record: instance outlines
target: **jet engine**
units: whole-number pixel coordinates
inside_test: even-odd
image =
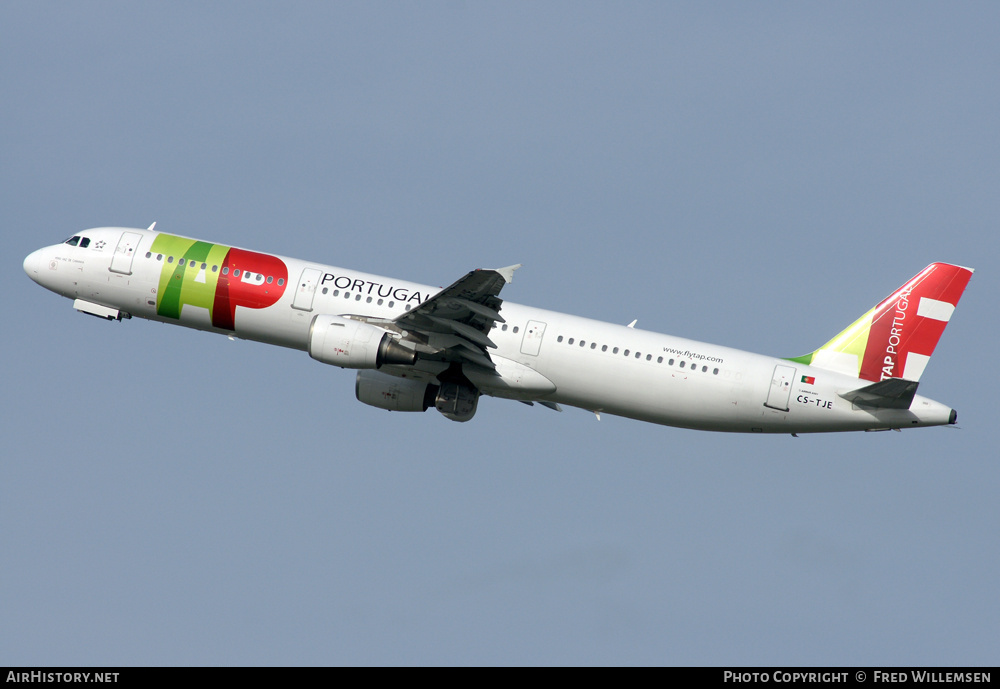
[[[400,344],[385,330],[364,322],[331,315],[317,315],[312,321],[309,332],[308,351],[311,357],[321,362],[345,368],[376,369],[386,364],[395,365],[413,365],[416,360],[416,352]]]
[[[356,384],[356,398],[361,402],[375,407],[392,411],[422,412],[433,406],[447,418],[454,421],[463,422],[470,420],[475,414],[480,393],[475,387],[456,382],[443,382],[439,385],[406,378],[402,378],[371,370],[362,370],[357,373]]]
[[[438,386],[410,379],[397,377],[371,370],[362,370],[357,373],[356,386],[356,398],[366,404],[391,411],[423,412],[434,404]]]

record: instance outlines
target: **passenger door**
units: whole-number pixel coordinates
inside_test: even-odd
[[[313,302],[317,285],[319,281],[321,272],[317,269],[309,268],[305,268],[302,273],[297,285],[295,294],[292,305],[293,308],[305,311],[311,311],[313,307]]]
[[[765,406],[782,411],[789,411],[789,405],[788,404],[792,385],[796,368],[778,364],[775,368],[772,377]]]
[[[129,232],[124,232],[120,239],[111,262],[110,271],[126,275],[130,275],[132,271],[132,262],[137,248],[142,237],[140,234]]]

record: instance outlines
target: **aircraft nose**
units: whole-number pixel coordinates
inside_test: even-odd
[[[24,259],[23,268],[27,275],[33,280],[38,282],[42,266],[43,258],[42,256],[43,250],[39,249],[31,253]]]

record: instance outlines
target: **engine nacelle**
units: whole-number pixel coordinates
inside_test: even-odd
[[[470,420],[476,412],[480,392],[475,388],[461,383],[445,382],[440,385],[434,400],[435,406],[445,417],[453,421],[462,422]]]
[[[311,323],[308,344],[308,352],[311,357],[321,362],[345,368],[362,369],[376,369],[386,364],[395,365],[413,365],[416,360],[416,352],[400,344],[385,330],[364,322],[331,315],[316,315]]]
[[[396,377],[370,370],[358,371],[356,382],[356,398],[361,402],[375,407],[392,411],[423,412],[434,404],[438,386],[424,382]]]

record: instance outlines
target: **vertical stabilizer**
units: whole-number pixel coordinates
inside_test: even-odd
[[[878,381],[893,378],[918,381],[973,273],[972,269],[944,263],[933,263],[911,279],[872,309],[816,351],[792,360],[797,362],[852,375],[865,380]]]

